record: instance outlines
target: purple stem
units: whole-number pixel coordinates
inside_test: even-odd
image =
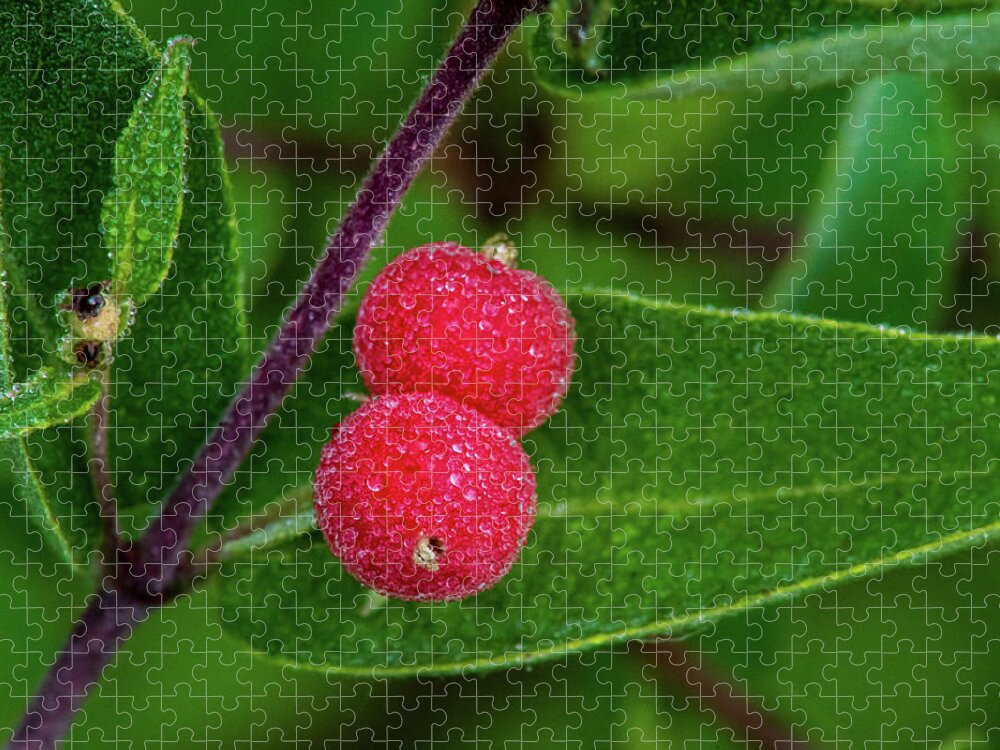
[[[480,0],[433,77],[376,164],[346,214],[282,328],[251,375],[249,384],[231,405],[214,432],[163,505],[163,509],[130,552],[120,551],[120,573],[111,590],[101,589],[82,616],[11,742],[10,749],[49,750],[67,729],[89,688],[137,623],[190,579],[177,579],[185,571],[181,559],[193,531],[242,461],[331,325],[360,270],[410,184],[433,153],[485,71],[518,26],[541,0]]]
[[[70,726],[76,711],[80,708],[91,686],[99,680],[103,669],[111,660],[122,643],[129,638],[134,627],[145,619],[149,606],[124,592],[104,590],[95,595],[75,625],[70,639],[49,671],[15,733],[7,750],[47,750],[54,747]]]

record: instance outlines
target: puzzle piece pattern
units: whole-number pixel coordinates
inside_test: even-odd
[[[600,98],[562,97],[538,84],[524,31],[490,75],[400,209],[347,304],[347,321],[375,272],[404,249],[435,240],[476,247],[503,231],[518,245],[522,266],[536,270],[564,292],[587,285],[695,307],[779,311],[822,298],[824,313],[889,327],[998,333],[997,226],[977,223],[1000,193],[988,189],[1000,155],[984,124],[997,117],[996,89],[960,88],[950,76],[880,80],[878,89],[849,85],[772,94],[764,87],[679,100],[631,98],[622,84]],[[225,570],[252,624],[241,640],[229,628],[240,612],[214,587],[183,598],[140,629],[95,689],[71,735],[79,747],[237,747],[736,748],[752,739],[699,680],[714,674],[750,720],[765,715],[814,748],[1000,748],[999,554],[990,545],[848,585],[757,605],[692,630],[666,649],[647,643],[610,644],[517,669],[401,678],[329,674],[266,655],[309,649],[363,660],[374,650],[388,661],[417,619],[404,605],[374,601],[358,588],[337,589],[338,571],[316,537],[306,537],[291,556],[269,550]],[[232,174],[238,256],[228,260],[197,244],[144,321],[149,332],[122,350],[113,391],[116,408],[114,465],[133,528],[139,528],[240,382],[233,351],[249,363],[268,341],[361,181],[468,11],[468,2],[136,0],[122,4],[155,43],[183,33],[198,38],[192,80],[219,115]],[[607,418],[607,430],[576,433],[568,416],[526,444],[544,481],[540,500],[563,552],[528,553],[524,561],[602,596],[609,622],[628,619],[635,597],[611,584],[628,563],[650,575],[689,576],[691,591],[715,570],[742,564],[715,545],[699,491],[669,494],[671,478],[691,474],[709,499],[744,500],[728,488],[756,481],[777,493],[838,472],[840,460],[879,439],[889,459],[860,479],[891,481],[907,464],[878,429],[877,398],[868,431],[805,452],[779,432],[745,438],[761,450],[756,464],[735,465],[718,452],[740,427],[704,422],[697,460],[682,468],[659,455],[672,421],[657,411],[657,399],[718,385],[739,369],[717,361],[698,382],[677,384],[665,363],[647,385],[649,397],[621,408],[615,395],[642,379],[629,348],[646,335],[641,321],[608,330],[609,376],[580,397]],[[54,101],[35,127],[90,128],[97,148],[37,155],[41,168],[14,201],[30,195],[10,232],[23,275],[12,279],[11,337],[29,369],[50,353],[46,330],[25,311],[44,269],[62,268],[60,283],[106,274],[95,210],[106,187],[87,180],[129,109],[89,113]],[[322,444],[361,390],[346,324],[335,328],[208,520],[208,536],[229,534],[262,515],[273,521],[302,511]],[[4,499],[0,547],[0,726],[13,726],[91,589],[87,574],[55,560],[23,507]],[[27,450],[81,550],[97,535],[84,429],[75,425],[34,434]],[[743,510],[749,548],[781,541],[775,560],[821,566],[794,515],[808,511],[783,498],[777,519]],[[675,501],[687,514],[652,523],[663,554],[630,543],[628,513],[648,517]],[[325,624],[359,609],[376,636],[347,632],[318,648],[310,639]],[[578,633],[582,609],[543,590],[536,595],[563,626],[553,645]],[[532,600],[462,612],[483,628],[510,626]],[[913,261],[935,267],[931,283],[914,282],[897,252],[916,231],[926,240]],[[206,323],[208,310],[242,305],[245,328],[227,340]],[[670,558],[671,538],[701,524],[703,557]],[[471,657],[472,645],[450,643],[446,620],[422,619],[433,647]],[[837,388],[904,387],[891,380],[851,381],[851,350],[840,350]],[[117,82],[124,100],[142,84],[143,73],[122,58]],[[58,176],[73,183],[66,200],[47,205],[38,186]],[[996,404],[967,403],[970,428],[996,425]],[[809,275],[828,243],[840,243],[831,272],[815,282]],[[298,587],[338,592],[322,612],[298,598]],[[914,227],[894,223],[892,209],[911,201],[925,207]],[[629,446],[615,433],[632,423],[648,427],[649,443]],[[36,158],[28,129],[0,152]],[[275,568],[274,596],[250,588],[249,579]],[[711,341],[675,341],[663,330],[661,357]],[[0,118],[17,118],[28,105],[0,94]],[[947,182],[963,173],[978,187],[974,195],[950,193]],[[944,455],[964,438],[958,428],[948,437],[926,435]],[[767,356],[732,328],[728,333],[746,358]],[[982,514],[998,513],[994,498],[973,505],[957,486],[955,498]],[[917,489],[902,498],[915,517],[931,502]],[[55,71],[27,67],[41,92]],[[835,423],[821,400],[800,411]],[[23,50],[0,50],[0,65],[23,62]],[[987,438],[973,470],[993,468]],[[76,34],[94,32],[92,16],[81,12]],[[914,413],[926,413],[928,395],[913,391]],[[855,531],[889,522],[887,513],[866,518]],[[573,562],[590,545],[590,567]],[[800,533],[768,538],[778,527]]]

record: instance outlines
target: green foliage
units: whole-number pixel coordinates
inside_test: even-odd
[[[33,430],[41,429],[65,422],[87,413],[100,392],[100,382],[84,374],[81,379],[69,372],[46,368],[38,371],[26,382],[6,386],[6,390],[0,394],[0,441],[24,435]]]
[[[187,89],[191,42],[175,39],[161,58],[114,2],[81,0],[24,3],[0,1],[0,48],[11,51],[0,68],[0,125],[5,146],[2,163],[8,221],[16,228],[8,255],[17,360],[22,371],[38,370],[58,357],[61,332],[53,306],[65,289],[113,278],[115,292],[141,304],[129,335],[115,346],[110,382],[111,416],[109,450],[126,532],[142,525],[184,463],[201,444],[248,368],[240,295],[245,283],[236,255],[232,205],[217,124],[203,101]],[[58,428],[30,436],[28,447],[66,523],[75,526],[78,545],[95,547],[92,499],[82,432]]]
[[[241,296],[246,279],[237,257],[232,199],[216,118],[202,99],[191,93],[188,103],[187,125],[190,155],[185,165],[187,194],[171,271],[160,291],[140,308],[130,335],[120,343],[113,365],[112,392],[113,421],[109,443],[120,510],[127,516],[134,512],[135,525],[141,527],[183,467],[208,436],[250,367]]]
[[[541,512],[519,566],[495,588],[471,600],[441,605],[390,602],[374,611],[363,588],[348,577],[315,534],[288,544],[286,532],[258,534],[259,546],[232,551],[219,587],[225,625],[257,648],[302,667],[354,674],[399,675],[508,666],[629,638],[682,633],[751,606],[882,574],[889,567],[919,564],[934,556],[993,542],[1000,534],[991,463],[1000,446],[998,423],[1000,342],[990,338],[934,337],[794,317],[706,311],[604,293],[586,293],[571,300],[579,325],[582,364],[564,411],[527,439],[538,471]]]
[[[309,149],[321,149],[324,142],[339,156],[350,160],[352,145],[381,143],[388,139],[457,28],[468,7],[455,0],[408,2],[397,0],[367,0],[363,3],[319,3],[312,0],[287,0],[265,3],[230,2],[226,0],[175,0],[167,4],[137,0],[122,0],[122,4],[155,41],[196,31],[200,37],[191,81],[209,101],[220,102],[225,121],[245,130],[251,141],[281,133],[272,143],[286,147],[296,140],[302,147],[296,158],[310,160]],[[254,59],[253,65],[240,64],[250,53]],[[302,164],[301,174],[311,173],[313,167]],[[217,75],[224,68],[224,80]],[[260,133],[262,121],[268,126]]]
[[[984,232],[988,234],[986,242],[994,260],[1000,259],[1000,170],[995,168],[1000,161],[1000,106],[995,98],[976,102],[973,112],[980,126],[972,130],[973,152],[986,168],[978,171],[976,181],[973,186],[977,200],[976,205],[980,218],[980,224]],[[995,262],[989,266],[995,277],[997,271]]]
[[[168,42],[160,65],[142,91],[128,125],[117,141],[115,152],[114,188],[105,197],[102,215],[105,244],[112,257],[112,291],[120,299],[138,306],[143,304],[148,296],[158,291],[169,270],[179,230],[183,206],[183,182],[187,136],[184,106],[190,62],[191,40],[179,38]]]
[[[126,16],[105,0],[0,0],[0,165],[2,169],[4,219],[12,237],[6,267],[17,293],[11,295],[12,341],[21,351],[20,368],[35,369],[57,355],[61,335],[53,308],[55,299],[68,288],[111,278],[110,261],[99,230],[102,199],[111,188],[116,138],[126,125],[140,89],[147,80],[157,55]]]
[[[959,264],[959,235],[969,218],[966,202],[973,186],[960,164],[961,147],[954,103],[944,87],[930,88],[923,77],[897,73],[856,87],[837,138],[823,156],[823,170],[811,213],[798,233],[803,247],[794,251],[792,259],[772,285],[781,309],[833,318],[936,329],[945,324]]]
[[[360,676],[370,677],[359,653],[395,648],[399,659],[498,654],[520,616],[528,649],[541,637],[535,626],[606,632],[649,606],[669,620],[668,604],[690,611],[717,594],[710,567],[750,570],[775,529],[774,565],[834,567],[837,558],[801,516],[814,511],[854,554],[881,528],[892,550],[908,542],[891,538],[898,513],[934,514],[916,491],[899,504],[877,486],[908,470],[890,432],[925,416],[930,396],[914,388],[915,409],[902,407],[860,430],[825,409],[804,409],[817,384],[796,384],[781,411],[789,440],[773,442],[697,420],[673,400],[678,428],[701,447],[700,461],[673,487],[679,438],[656,443],[676,418],[657,416],[664,389],[735,392],[717,379],[749,366],[750,349],[722,354],[685,317],[667,348],[633,344],[659,315],[624,325],[605,303],[577,314],[598,339],[584,359],[590,375],[561,423],[531,437],[543,484],[543,532],[524,583],[506,582],[520,599],[488,594],[489,612],[458,605],[419,608],[393,603],[360,617],[354,605],[363,595],[313,537],[304,560],[331,580],[298,571],[271,527],[229,548],[243,587],[226,592],[235,631],[265,650],[322,661],[344,644]],[[860,39],[755,44],[743,64],[647,79],[638,59],[635,80],[596,54],[597,68],[614,71],[584,89],[614,95],[557,101],[538,93],[519,57],[496,70],[423,182],[404,206],[368,274],[401,248],[432,239],[466,240],[504,228],[518,238],[525,262],[559,283],[599,284],[702,304],[747,304],[768,263],[749,251],[716,247],[714,237],[774,223],[796,221],[826,170],[823,150],[857,95],[846,86],[817,91],[817,85],[868,66],[934,68],[920,50],[949,46],[979,68],[997,25],[977,12],[930,41],[873,28]],[[694,721],[668,687],[643,678],[615,649],[561,657],[539,669],[382,686],[290,670],[227,638],[203,614],[219,604],[212,591],[183,599],[141,628],[91,697],[74,733],[73,745],[101,747],[112,734],[121,742],[240,744],[283,733],[299,740],[491,742],[671,747],[719,742],[728,732],[709,711]],[[249,271],[255,346],[267,340],[367,168],[372,145],[387,139],[468,4],[377,1],[336,9],[302,0],[262,5],[207,0],[132,3],[155,39],[197,31],[193,79],[235,129],[241,265]],[[688,642],[817,741],[910,743],[990,737],[996,730],[996,572],[1000,556],[988,549],[782,600],[712,624]],[[0,0],[0,161],[17,240],[7,285],[19,381],[49,362],[59,338],[51,300],[68,285],[111,278],[97,213],[111,183],[112,147],[159,57],[104,0]],[[196,235],[187,217],[163,299],[151,298],[137,323],[136,338],[119,346],[112,452],[123,506],[140,517],[157,501],[207,431],[239,376],[237,284],[242,275],[223,252],[207,251],[209,231],[223,238],[231,215],[223,209]],[[43,674],[43,658],[58,649],[91,584],[35,574],[40,539],[66,560],[94,544],[87,455],[79,425],[62,425],[0,444],[0,488],[14,512],[0,532],[0,557],[8,561],[0,588],[0,683],[11,685],[0,724],[13,726]],[[357,389],[347,324],[334,332],[258,445],[213,520],[227,530],[250,515],[291,513],[308,499],[308,483],[329,428],[354,405],[344,394]],[[796,486],[747,505],[742,539],[715,539],[716,522],[732,533],[721,475],[734,474],[714,445],[748,460],[734,473],[741,484],[763,458],[794,466]],[[871,395],[914,369],[853,373],[870,353],[838,350],[840,338],[827,343],[843,364],[832,405]],[[807,489],[811,470],[856,465],[854,450],[884,450],[889,465],[850,488]],[[995,97],[977,89],[974,160],[996,163]],[[997,248],[997,170],[983,169],[968,196]],[[632,366],[651,351],[678,362],[717,354],[710,368],[677,385],[667,367]],[[558,72],[572,56],[550,47],[554,88],[575,90],[586,74]],[[681,512],[699,478],[718,502],[700,516]],[[523,171],[534,183],[509,191],[496,212],[482,209],[492,190]],[[635,522],[655,539],[638,539],[629,524],[599,563],[583,546],[607,544],[609,529]],[[983,504],[963,496],[924,529],[931,532]],[[711,24],[698,21],[673,48],[679,59],[698,48]],[[816,452],[817,424],[842,448],[845,463]],[[627,101],[635,93],[714,93],[704,99]],[[957,377],[951,404],[987,369],[976,362]],[[154,704],[170,724],[122,720]],[[282,518],[286,533],[309,525],[309,512]],[[204,175],[221,207],[225,174]],[[983,441],[969,466],[984,465],[996,446]],[[559,521],[560,502],[594,510]],[[650,19],[647,30],[662,39],[666,13]],[[684,579],[669,586],[651,582],[662,569]],[[670,20],[700,11],[673,0]],[[866,516],[846,494],[873,497]],[[987,299],[983,325],[996,323],[996,304]],[[566,576],[585,576],[569,601]],[[623,590],[637,567],[650,579]],[[28,522],[56,530],[51,534],[24,533]],[[953,446],[937,435],[925,453]],[[943,68],[948,87],[966,77]],[[624,211],[610,221],[595,204]],[[727,496],[734,516],[742,484]],[[735,564],[740,542],[751,551]],[[640,3],[614,0],[623,11]]]
[[[672,97],[745,90],[749,87],[817,89],[835,82],[860,79],[870,70],[957,71],[978,73],[995,70],[990,59],[1000,51],[1000,14],[996,0],[802,0],[793,4],[764,2],[749,6],[739,0],[716,0],[707,3],[678,0],[666,4],[656,0],[554,0],[539,22],[533,47],[542,81],[558,91],[606,92],[610,85],[627,84],[627,94]]]
[[[115,145],[157,55],[118,6],[105,0],[0,0],[0,161],[2,173],[2,218],[10,233],[10,244],[3,257],[7,278],[6,298],[16,377],[23,381],[31,372],[58,365],[65,332],[59,322],[56,307],[68,287],[84,286],[111,278],[111,264],[100,231],[102,200],[112,186]],[[97,526],[83,430],[63,425],[33,432],[23,439],[26,458],[15,462],[5,482],[28,499],[29,514],[45,527],[60,530],[55,546],[64,560],[98,546]]]

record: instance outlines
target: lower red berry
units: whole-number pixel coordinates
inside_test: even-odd
[[[378,592],[401,599],[432,600],[460,599],[492,586],[512,567],[536,514],[535,478],[526,454],[510,432],[450,398],[429,394],[378,396],[342,421],[324,449],[315,484],[316,519],[330,546],[352,576]]]
[[[488,416],[491,420],[522,435],[554,413],[566,393],[574,366],[575,333],[571,314],[552,286],[532,272],[517,269],[453,243],[423,246],[403,254],[379,273],[368,291],[359,310],[353,343],[362,377],[372,394],[426,391],[448,395]]]

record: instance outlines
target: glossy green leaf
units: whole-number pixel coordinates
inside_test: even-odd
[[[143,304],[147,297],[158,290],[168,272],[180,228],[183,205],[183,182],[187,133],[184,107],[190,64],[191,40],[180,38],[168,42],[160,65],[142,91],[128,125],[120,137],[115,152],[114,189],[106,196],[102,216],[105,244],[112,256],[113,292],[121,298],[129,298],[135,306]]]
[[[496,588],[464,602],[429,604],[393,602],[374,608],[366,591],[345,573],[315,534],[271,546],[268,537],[233,553],[216,585],[226,629],[259,650],[298,666],[359,675],[405,675],[502,667],[656,634],[679,635],[721,616],[853,581],[1000,539],[997,463],[1000,442],[1000,342],[991,338],[932,336],[789,316],[704,310],[605,293],[585,293],[570,300],[579,324],[581,367],[564,410],[526,440],[539,478],[540,514],[519,565]]]
[[[772,290],[780,309],[837,319],[938,329],[945,325],[961,260],[958,242],[970,219],[966,205],[971,185],[959,139],[960,129],[950,97],[940,87],[929,87],[923,77],[897,73],[856,87],[836,139],[823,156],[824,168],[812,210],[798,232],[800,246],[794,248],[783,272],[773,281]]]
[[[116,482],[116,496],[128,530],[130,516],[134,514],[134,526],[141,527],[186,463],[203,444],[250,368],[242,300],[245,273],[237,258],[233,208],[222,145],[216,119],[203,100],[193,94],[189,96],[188,130],[190,155],[186,163],[187,194],[172,268],[158,295],[151,296],[139,310],[130,335],[120,342],[114,362],[111,392],[114,413],[109,446]]]
[[[994,0],[803,0],[793,3],[745,3],[734,0],[664,3],[657,0],[553,0],[547,13],[541,15],[532,46],[542,80],[555,90],[606,93],[611,85],[625,84],[629,96],[650,95],[671,98],[761,87],[771,92],[781,87],[811,90],[839,82],[863,80],[871,70],[961,71],[965,74],[997,74],[995,60],[1000,51],[1000,5]]]
[[[0,152],[4,219],[12,238],[6,268],[16,293],[10,296],[11,337],[23,369],[34,370],[57,359],[62,332],[56,320],[55,299],[68,288],[110,279],[110,261],[99,230],[103,197],[111,190],[116,140],[128,121],[138,94],[158,56],[116,4],[107,0],[0,0]]]
[[[100,383],[84,374],[81,379],[69,372],[50,369],[36,371],[27,382],[10,385],[0,395],[0,441],[24,435],[31,431],[56,425],[86,414],[100,393]]]

